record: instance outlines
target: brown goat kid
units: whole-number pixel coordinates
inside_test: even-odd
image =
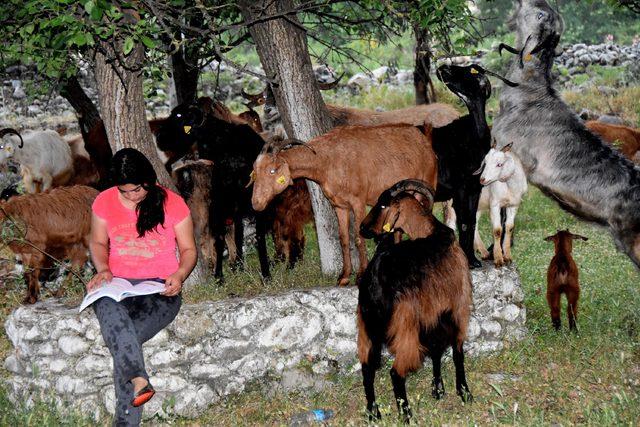
[[[33,303],[37,302],[40,286],[38,278],[41,269],[52,262],[43,252],[47,253],[61,260],[70,258],[73,268],[81,268],[87,261],[88,242],[91,224],[91,206],[98,193],[94,188],[83,186],[56,188],[44,193],[16,196],[7,201],[0,202],[0,221],[4,222],[8,219],[12,219],[20,230],[25,231],[24,239],[11,240],[7,242],[9,247],[22,261],[25,267],[25,281],[29,287],[24,303]]]
[[[334,208],[337,215],[343,259],[343,268],[337,285],[348,285],[352,267],[349,252],[350,213],[354,213],[356,230],[365,216],[366,205],[373,206],[384,190],[400,180],[410,178],[420,179],[435,187],[437,179],[437,160],[431,144],[431,125],[424,125],[422,133],[416,126],[402,125],[360,126],[339,127],[304,144],[299,141],[286,140],[278,144],[267,144],[254,163],[253,174],[255,178],[252,199],[253,208],[258,211],[264,210],[272,199],[292,184],[294,179],[303,178],[317,182]],[[366,248],[363,240],[357,235],[356,244],[359,254],[360,268],[359,273],[363,272],[367,264]],[[286,150],[287,145],[300,145]]]
[[[618,149],[625,157],[637,163],[640,163],[640,159],[637,152],[640,150],[640,129],[631,128],[626,126],[610,124],[598,121],[586,121],[585,126],[591,131],[599,136],[606,142]]]
[[[555,254],[550,263],[547,273],[547,292],[546,296],[550,308],[552,324],[555,329],[559,330],[561,325],[560,314],[560,304],[561,294],[565,294],[568,302],[567,311],[569,326],[570,330],[577,330],[576,326],[576,322],[578,311],[578,302],[580,293],[580,289],[578,277],[578,268],[571,254],[572,250],[572,244],[574,239],[589,240],[586,237],[571,233],[567,230],[557,232],[557,233],[544,239],[546,241],[553,241],[555,248]]]

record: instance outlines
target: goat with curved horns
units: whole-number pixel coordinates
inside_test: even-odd
[[[358,282],[358,354],[362,367],[363,383],[370,417],[381,418],[376,404],[374,387],[375,371],[380,368],[382,347],[386,345],[395,358],[390,374],[398,407],[408,423],[411,416],[405,385],[406,375],[420,368],[426,356],[431,357],[433,364],[432,396],[439,400],[445,393],[441,374],[441,359],[444,352],[451,346],[456,374],[456,391],[463,401],[469,402],[473,399],[466,382],[463,345],[469,321],[472,294],[470,273],[466,258],[451,229],[438,221],[432,214],[434,197],[432,188],[420,180],[403,180],[384,191],[363,222],[360,233],[367,237],[381,237],[397,230],[406,233],[410,239],[394,244],[388,239],[379,244],[373,259]]]
[[[561,17],[543,0],[520,0],[512,21],[517,29],[516,50],[522,52],[523,63],[514,60],[507,78],[521,84],[517,87],[505,87],[501,95],[500,112],[494,123],[492,132],[500,148],[513,141],[513,151],[521,161],[530,182],[537,186],[548,196],[557,201],[562,208],[582,219],[608,227],[618,249],[625,253],[640,268],[640,170],[587,129],[571,108],[565,104],[552,86],[551,67],[562,28]]]

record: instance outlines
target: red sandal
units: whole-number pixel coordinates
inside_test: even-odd
[[[146,403],[154,396],[155,392],[154,388],[153,388],[149,382],[146,386],[136,393],[131,403],[133,407],[138,407]]]

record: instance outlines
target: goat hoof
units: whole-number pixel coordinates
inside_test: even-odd
[[[371,409],[367,409],[367,415],[369,422],[374,422],[378,420],[381,420],[381,414],[379,408],[377,404],[374,404]]]
[[[504,266],[504,261],[502,260],[494,260],[494,265],[496,268],[500,268]]]
[[[33,304],[37,302],[37,297],[32,296],[28,296],[23,299],[22,304]]]
[[[440,400],[445,394],[445,390],[442,381],[440,381],[440,382],[432,384],[432,395],[435,399]]]
[[[345,286],[349,285],[349,278],[340,278],[338,281],[338,286]]]
[[[510,258],[505,258],[504,260],[504,264],[506,265],[510,265],[512,263],[512,259]]]

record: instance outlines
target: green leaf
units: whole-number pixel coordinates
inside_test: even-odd
[[[151,49],[155,48],[156,44],[154,40],[147,36],[144,36],[144,35],[140,37],[140,40],[144,45],[146,47],[149,49]]]
[[[86,44],[87,44],[87,38],[85,34],[81,33],[77,33],[72,37],[71,42],[77,45],[78,46],[82,46]]]
[[[33,23],[29,24],[24,27],[24,31],[28,34],[32,34],[34,30],[34,26],[35,27]]]
[[[127,55],[133,50],[134,46],[134,41],[131,37],[127,37],[125,40],[123,47],[123,51],[125,55]]]
[[[97,21],[101,20],[103,12],[102,8],[96,7],[92,10],[91,15],[92,20]]]
[[[87,13],[87,14],[91,15],[95,7],[95,4],[93,0],[92,0],[85,2],[84,8]]]

